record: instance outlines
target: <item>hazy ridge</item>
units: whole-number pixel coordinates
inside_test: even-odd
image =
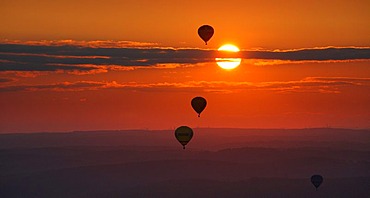
[[[366,130],[332,129],[261,130],[257,129],[194,129],[195,135],[184,151],[174,137],[173,131],[105,131],[58,133],[6,134],[0,135],[0,197],[200,197],[367,197],[370,193],[370,131]],[[324,182],[317,193],[309,180],[310,176],[317,173],[324,176]]]

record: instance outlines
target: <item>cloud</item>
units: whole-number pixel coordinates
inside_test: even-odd
[[[0,83],[7,83],[15,81],[16,80],[12,78],[0,77]]]
[[[200,91],[209,92],[232,93],[246,91],[273,91],[282,93],[293,92],[331,93],[340,93],[343,87],[361,86],[362,87],[370,87],[370,78],[359,78],[337,77],[310,77],[295,81],[283,81],[261,82],[249,82],[243,81],[239,82],[219,81],[192,81],[177,83],[164,82],[156,83],[140,83],[136,82],[122,83],[118,83],[115,81],[107,82],[89,81],[63,82],[50,84],[32,85],[22,85],[14,86],[8,85],[4,86],[0,86],[0,92],[29,91],[79,91],[90,90],[113,89],[122,89],[130,91],[155,92],[159,92],[163,91],[168,92],[198,92]]]
[[[270,51],[266,50],[247,50],[241,51],[236,54],[231,54],[212,50],[180,48],[179,49],[158,47],[152,43],[141,43],[126,41],[83,41],[64,40],[60,41],[4,41],[0,46],[0,72],[12,71],[33,72],[51,72],[62,71],[73,74],[87,74],[103,72],[107,72],[111,70],[129,70],[147,68],[169,68],[184,67],[201,63],[214,62],[216,57],[222,57],[237,56],[256,65],[284,64],[314,61],[314,62],[339,61],[370,60],[370,48],[358,48],[354,47],[344,48],[324,48],[302,49],[281,51],[277,50]]]
[[[90,90],[94,90],[112,87],[116,87],[114,81],[109,83],[110,82],[106,82],[84,81],[78,81],[76,82],[63,82],[50,84],[30,85],[5,86],[0,87],[0,91],[3,92],[24,91],[77,91]]]
[[[350,48],[340,48],[330,47],[328,48],[319,48],[305,49],[289,50],[281,51],[277,50],[271,51],[261,51],[263,50],[255,51],[246,51],[242,52],[242,58],[259,59],[285,60],[296,61],[301,61],[310,60],[315,61],[336,60],[340,60],[363,59],[370,59],[370,48],[364,48],[362,47],[358,48],[354,47]]]
[[[36,71],[2,71],[4,72],[0,72],[0,74],[7,75],[12,74],[18,77],[34,78],[34,77],[46,75],[56,72],[50,72]],[[65,71],[60,71],[60,72],[64,72]],[[58,73],[59,71],[57,72],[56,73]]]
[[[97,48],[115,48],[134,47],[152,47],[160,45],[157,43],[141,42],[129,41],[125,41],[103,40],[87,41],[67,40],[48,40],[32,41],[10,40],[4,39],[6,40],[0,40],[0,43],[13,44],[27,45],[40,46],[67,46],[65,45],[72,46],[82,47]]]
[[[370,61],[370,59],[358,59],[338,60],[286,60],[268,59],[245,59],[244,58],[243,63],[257,66],[263,66],[280,65],[297,64],[305,64],[309,63],[313,64],[324,63],[322,64],[329,63],[342,63],[359,62]]]
[[[341,90],[346,87],[370,87],[370,78],[360,78],[338,77],[308,77],[298,81],[274,82],[266,82],[260,83],[261,86],[269,90],[272,90],[280,92],[302,92],[323,93],[341,93]]]

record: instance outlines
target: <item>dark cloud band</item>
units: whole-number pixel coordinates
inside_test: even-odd
[[[71,45],[64,45],[60,46],[13,44],[0,44],[0,71],[55,71],[59,70],[74,71],[84,71],[95,70],[98,66],[131,67],[151,67],[160,64],[194,64],[214,61],[214,58],[219,57],[230,56],[227,53],[219,52],[215,50],[191,49],[153,48],[127,48],[87,47]],[[232,56],[236,56],[246,59],[257,59],[299,61],[315,61],[338,60],[370,59],[370,48],[356,48],[331,48],[307,49],[284,51],[242,51]]]

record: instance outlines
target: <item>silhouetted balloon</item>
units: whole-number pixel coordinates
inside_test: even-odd
[[[317,188],[321,185],[323,181],[323,177],[320,175],[313,175],[311,178],[311,182],[315,187],[317,191]]]
[[[205,25],[201,26],[198,30],[198,34],[205,43],[207,46],[207,42],[210,40],[214,33],[214,29],[210,26],[208,25]]]
[[[200,117],[201,112],[204,110],[207,104],[207,101],[202,97],[196,97],[192,99],[191,104],[192,108],[198,113],[198,117]]]
[[[185,145],[189,144],[188,143],[192,138],[193,134],[193,130],[190,128],[186,126],[182,126],[178,127],[175,131],[175,136],[178,141],[183,145],[183,149],[185,149]]]

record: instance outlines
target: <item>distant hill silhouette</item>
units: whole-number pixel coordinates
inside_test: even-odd
[[[80,197],[251,197],[367,197],[370,193],[370,130],[324,129],[270,130],[248,129],[194,129],[194,137],[185,151],[174,137],[173,131],[105,131],[62,133],[12,134],[0,134],[0,197]],[[318,173],[324,176],[324,181],[317,192],[310,182],[311,175]]]

